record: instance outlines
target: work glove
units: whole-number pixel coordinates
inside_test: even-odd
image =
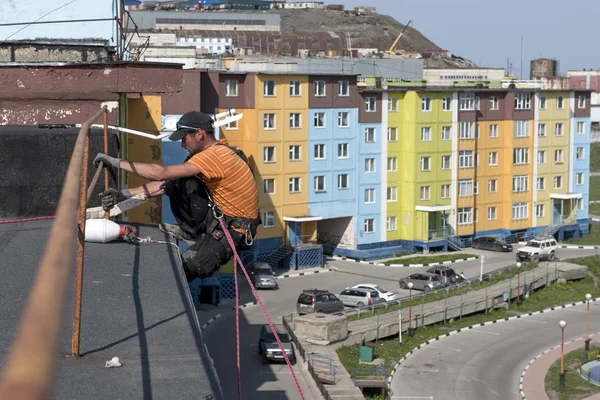
[[[107,155],[99,152],[93,161],[93,166],[97,167],[100,161],[103,161],[105,167],[110,165],[111,166],[117,169],[121,168],[119,166],[121,159],[113,157]]]
[[[100,192],[101,202],[102,206],[105,211],[109,211],[113,207],[120,202],[132,197],[131,193],[128,189],[124,189],[120,191],[111,188],[101,193]]]

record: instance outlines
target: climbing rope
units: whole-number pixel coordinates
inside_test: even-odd
[[[44,220],[54,219],[56,217],[54,216],[44,216],[42,217],[38,217],[21,219],[13,220],[6,220],[0,221],[0,225],[18,223],[30,222]]]

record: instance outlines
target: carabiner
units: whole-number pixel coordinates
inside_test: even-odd
[[[217,219],[222,219],[224,215],[224,214],[221,208],[217,204],[213,204],[212,208],[213,216]]]
[[[247,246],[252,246],[253,242],[254,242],[254,238],[253,238],[251,233],[247,228],[245,231],[245,242]]]

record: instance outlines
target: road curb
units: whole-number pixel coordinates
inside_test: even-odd
[[[594,250],[600,249],[600,246],[585,246],[567,245],[559,245],[558,248],[569,249],[596,249]]]
[[[589,220],[591,220],[593,222],[600,222],[600,218],[589,218]]]
[[[389,265],[381,263],[369,262],[346,257],[336,256],[332,256],[328,257],[335,260],[348,261],[354,261],[354,262],[366,265],[377,266],[392,267],[397,268],[401,267],[408,268],[425,267],[443,265],[447,265],[464,262],[476,260],[480,258],[479,256],[466,258],[464,259],[459,259],[451,261],[438,262],[434,263],[414,264],[391,264]]]
[[[278,279],[291,278],[301,276],[307,276],[307,275],[331,272],[337,270],[334,268],[325,268],[327,269],[313,271],[297,273],[293,274],[286,274],[279,276],[278,275]]]
[[[256,301],[254,302],[249,302],[238,306],[239,309],[245,308],[257,305],[259,303]],[[236,307],[232,307],[231,310],[236,310]]]
[[[211,324],[221,317],[221,314],[216,314],[216,315],[212,317],[205,323],[200,326],[201,333],[203,331]]]
[[[437,342],[445,338],[463,331],[471,330],[479,327],[527,317],[535,315],[567,308],[579,305],[586,304],[586,301],[579,301],[581,302],[570,303],[559,306],[551,307],[540,311],[532,312],[511,317],[509,317],[497,320],[489,321],[459,329],[449,332],[444,335],[433,338],[415,347],[394,365],[387,380],[387,388],[389,392],[393,394],[391,387],[393,377],[399,366],[412,355],[422,348],[434,342]],[[596,298],[589,300],[592,302],[600,301],[600,298]],[[521,380],[519,389],[522,393],[521,388],[522,378]],[[522,400],[526,400],[525,399],[522,395]],[[527,368],[531,365],[531,361]]]

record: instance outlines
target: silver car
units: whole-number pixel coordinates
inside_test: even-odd
[[[265,363],[273,361],[284,361],[284,357],[280,347],[269,325],[263,325],[260,333],[258,347],[258,354],[262,356]],[[296,360],[295,352],[291,342],[291,339],[287,331],[283,325],[276,325],[274,327],[285,351],[290,363],[295,364]]]
[[[405,278],[400,279],[399,283],[400,289],[408,289],[408,283],[411,282],[413,283],[413,289],[420,290],[427,292],[443,288],[445,286],[443,281],[439,275],[428,273],[420,273],[416,274],[413,274]]]
[[[247,270],[248,271],[254,285],[258,289],[277,289],[278,287],[277,278],[273,271],[268,263],[261,262],[252,264]]]
[[[345,306],[361,307],[365,305],[369,305],[376,304],[381,302],[378,291],[371,289],[347,288],[340,293],[339,298]]]

